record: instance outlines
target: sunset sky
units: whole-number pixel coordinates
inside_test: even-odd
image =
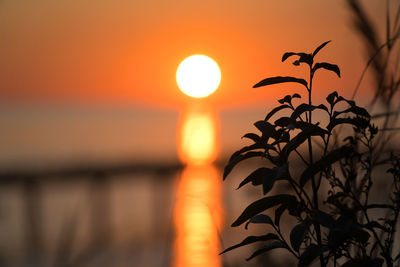
[[[40,102],[91,103],[109,105],[128,104],[139,102],[178,108],[188,99],[177,91],[175,72],[180,61],[192,54],[207,54],[219,63],[222,71],[222,82],[218,92],[208,100],[218,106],[235,106],[264,101],[281,95],[279,89],[257,90],[250,89],[253,84],[270,75],[303,73],[289,63],[281,65],[280,60],[283,51],[310,51],[325,40],[334,40],[319,57],[340,65],[344,79],[339,80],[329,75],[322,75],[321,80],[328,80],[331,88],[351,90],[356,82],[353,78],[361,73],[363,49],[358,38],[350,25],[350,18],[344,1],[295,0],[287,1],[191,1],[163,0],[143,1],[119,0],[53,1],[49,0],[27,1],[2,0],[0,4],[0,57],[1,102],[35,101]],[[366,6],[376,20],[385,15],[383,1],[365,0]]]
[[[269,76],[282,75],[291,75],[300,77],[305,74],[305,67],[295,67],[289,62],[281,63],[281,55],[286,51],[311,52],[325,40],[333,40],[319,55],[319,59],[340,65],[342,80],[329,72],[319,73],[315,83],[315,96],[319,99],[329,91],[337,90],[349,98],[365,64],[364,47],[351,25],[351,17],[344,1],[331,0],[327,1],[313,0],[268,1],[210,0],[195,1],[163,0],[144,1],[122,0],[78,0],[64,1],[42,0],[33,1],[17,0],[2,0],[0,4],[0,109],[12,109],[15,119],[3,111],[1,123],[7,132],[2,134],[0,141],[8,146],[10,151],[16,148],[9,143],[21,144],[24,139],[26,144],[32,143],[30,137],[16,139],[10,121],[29,121],[37,126],[34,122],[14,110],[38,107],[53,110],[95,107],[100,110],[117,109],[127,110],[143,120],[148,116],[156,118],[166,110],[171,113],[170,122],[162,122],[173,130],[176,125],[177,112],[184,110],[195,102],[177,89],[175,74],[178,65],[184,58],[193,54],[205,54],[217,61],[221,69],[222,77],[219,89],[207,99],[196,101],[206,103],[216,110],[226,114],[249,114],[256,110],[262,110],[258,118],[262,117],[265,110],[274,104],[277,98],[295,89],[300,93],[305,89],[294,86],[251,89],[252,85]],[[365,0],[361,1],[373,21],[383,21],[385,14],[384,1]],[[368,90],[368,78],[363,85],[366,89],[360,95],[360,100],[365,102]],[[221,122],[229,125],[222,132],[234,128],[235,121],[227,119]],[[60,119],[55,114],[45,127]],[[26,124],[20,122],[20,131],[27,131]],[[45,121],[51,112],[44,112],[44,117],[35,115]],[[82,132],[99,131],[91,128]],[[118,127],[112,131],[124,132]],[[231,138],[238,139],[236,132]]]

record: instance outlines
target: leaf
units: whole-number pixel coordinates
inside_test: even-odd
[[[358,242],[363,244],[367,243],[370,237],[370,235],[367,231],[360,229],[357,229],[353,230],[354,239]]]
[[[300,256],[299,258],[298,267],[304,267],[308,266],[323,252],[322,248],[318,246],[315,244],[310,244],[306,249]]]
[[[294,196],[285,194],[280,194],[273,196],[265,197],[256,201],[249,205],[232,225],[232,227],[235,227],[240,225],[249,219],[262,212],[270,208],[280,204],[284,204],[288,206],[293,203],[297,203],[297,199]]]
[[[308,230],[310,225],[308,221],[303,221],[292,229],[290,233],[290,240],[292,248],[297,252],[299,251],[301,244],[304,240],[308,233]]]
[[[252,182],[253,185],[258,186],[256,185],[261,185],[263,182],[264,177],[269,176],[272,171],[270,168],[266,168],[262,167],[264,168],[260,168],[253,172],[244,179],[240,184],[237,189],[238,189],[250,182]]]
[[[275,182],[274,181],[287,179],[289,177],[289,173],[286,163],[285,165],[277,167],[275,167],[267,173],[262,177],[263,191],[264,195],[268,193],[272,188]]]
[[[362,226],[350,215],[341,215],[336,221],[336,227],[330,229],[328,237],[328,245],[331,249],[335,249],[349,242],[349,240],[354,240],[360,243],[367,243],[370,237],[369,233],[362,229]]]
[[[288,58],[291,56],[296,55],[297,55],[297,53],[291,52],[287,52],[283,54],[282,58],[282,62],[283,62]]]
[[[275,128],[273,125],[266,121],[262,121],[262,120],[254,123],[255,127],[262,133],[262,138],[268,140],[269,137],[276,139],[277,136]]]
[[[326,97],[327,102],[332,106],[334,103],[335,98],[339,97],[338,96],[338,93],[335,91],[333,92]]]
[[[299,83],[303,85],[307,88],[307,82],[303,79],[292,77],[287,77],[289,76],[284,77],[280,76],[276,76],[276,77],[267,78],[261,81],[252,87],[255,88],[276,84],[282,83],[286,83],[290,82]]]
[[[242,154],[249,151],[254,150],[262,149],[266,149],[268,145],[266,146],[265,144],[261,143],[254,143],[254,144],[247,146],[244,147],[237,151],[232,154],[228,162],[229,163],[233,162],[234,160]]]
[[[313,63],[313,56],[311,54],[303,53],[298,53],[299,57],[300,56],[298,60],[297,59],[298,64],[296,65],[301,65],[298,63],[306,63],[311,67]]]
[[[353,106],[346,110],[346,112],[351,112],[357,115],[362,116],[368,118],[370,118],[371,117],[367,110],[364,108],[354,105],[355,106]]]
[[[301,96],[299,94],[295,93],[292,95],[292,98],[297,98],[301,99]]]
[[[274,225],[274,224],[272,220],[268,215],[263,214],[259,214],[253,217],[246,223],[245,228],[247,231],[249,223],[258,224],[268,224],[272,226]]]
[[[313,220],[319,224],[323,226],[331,229],[337,226],[336,220],[330,215],[320,210],[318,210],[314,213],[313,218]]]
[[[367,257],[363,259],[352,259],[343,264],[342,267],[366,267],[364,266],[373,267],[380,267],[383,265],[384,261],[384,260],[379,258],[375,259],[371,259],[370,257]]]
[[[317,54],[318,52],[330,42],[332,41],[330,40],[328,41],[327,41],[323,43],[315,49],[315,50],[312,55],[313,59]]]
[[[276,209],[275,212],[275,225],[279,226],[280,220],[281,217],[284,212],[288,207],[286,205],[282,205]]]
[[[293,62],[294,63],[292,64],[297,66],[301,64],[299,63],[307,63],[311,68],[311,66],[313,63],[313,57],[311,54],[303,53],[286,52],[282,57],[282,62],[283,62],[288,58],[294,55],[300,56],[299,57],[299,59]]]
[[[314,111],[312,110],[319,109],[324,110],[328,112],[328,109],[322,104],[321,104],[318,106],[311,105],[303,103],[304,104],[299,105],[293,112],[291,116],[292,120],[296,120],[299,117],[305,112]]]
[[[256,143],[260,141],[261,139],[261,137],[256,134],[252,133],[248,133],[246,134],[241,138],[247,138],[255,142]]]
[[[273,173],[270,173],[268,177],[266,176],[263,177],[263,183],[262,181],[263,189],[263,194],[266,195],[272,188],[276,180],[276,178]]]
[[[339,148],[334,150],[333,150],[325,156],[324,156],[320,159],[309,166],[304,170],[300,178],[300,186],[302,187],[316,174],[324,170],[329,167],[337,161],[344,157],[353,151],[353,148],[349,146],[343,146]]]
[[[278,236],[276,234],[270,233],[269,234],[261,236],[249,236],[244,239],[241,243],[237,244],[226,249],[220,253],[218,254],[220,255],[225,253],[229,251],[243,246],[257,242],[264,241],[276,240],[280,240]]]
[[[295,128],[298,129],[302,130],[304,132],[317,132],[322,133],[317,135],[323,136],[328,134],[330,133],[326,130],[318,126],[318,124],[309,123],[304,121],[296,121],[296,123],[294,125]]]
[[[292,108],[288,105],[284,104],[285,105],[281,105],[277,107],[276,107],[268,113],[266,117],[265,116],[265,121],[268,121],[273,115],[279,111],[287,108]]]
[[[356,115],[363,116],[361,117],[369,118],[371,117],[367,110],[363,108],[359,107],[355,105],[354,105],[349,108],[341,111],[336,111],[333,113],[333,117],[335,118],[340,115],[344,113],[350,113],[350,112]]]
[[[260,249],[253,253],[250,257],[245,260],[248,261],[259,255],[267,252],[274,249],[281,248],[287,248],[285,244],[281,241],[274,241],[274,242],[267,244],[264,248]]]
[[[312,71],[312,73],[315,73],[318,69],[323,68],[327,70],[329,70],[335,72],[339,78],[341,77],[340,74],[340,70],[338,66],[334,64],[327,63],[323,62],[325,63],[316,63],[313,68]]]
[[[283,98],[278,100],[279,103],[281,104],[285,103],[289,103],[290,105],[291,101],[291,98],[293,98],[289,95],[287,95]]]
[[[338,125],[343,124],[351,124],[360,129],[365,129],[369,124],[369,120],[367,120],[361,117],[353,117],[351,118],[333,118],[327,126],[328,131],[332,131],[332,129]]]
[[[282,117],[278,119],[274,122],[275,127],[276,126],[283,127],[289,126],[288,125],[293,122],[293,120],[289,117]]]
[[[252,152],[254,151],[241,155],[240,155],[235,158],[227,165],[226,165],[224,169],[223,179],[224,181],[234,167],[235,166],[240,162],[246,159],[254,157],[265,157],[264,152]]]

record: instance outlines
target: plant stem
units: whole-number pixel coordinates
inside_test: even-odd
[[[311,177],[313,194],[314,209],[318,211],[318,189],[316,185],[315,179],[315,175]],[[313,77],[312,68],[310,65],[310,77],[309,81],[308,96],[309,104],[311,107],[312,103],[312,99],[311,95],[312,91],[312,85]],[[318,245],[322,248],[322,242],[320,224],[316,222],[314,222],[314,226],[316,231]],[[313,162],[313,156],[312,143],[311,136],[308,137],[309,160],[310,166]],[[325,267],[326,265],[323,257],[323,253],[321,253],[319,257],[320,259],[320,265],[321,267]],[[308,123],[312,124],[312,112],[313,111],[309,110],[308,114]]]

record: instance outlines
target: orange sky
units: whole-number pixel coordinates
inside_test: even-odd
[[[359,77],[364,62],[362,45],[350,26],[350,19],[344,1],[331,0],[327,1],[313,0],[268,1],[210,0],[195,1],[171,0],[138,1],[128,0],[81,0],[61,1],[45,0],[29,1],[2,0],[0,4],[0,103],[79,103],[101,105],[131,105],[138,102],[173,108],[179,108],[191,101],[178,90],[175,80],[175,71],[181,60],[192,54],[205,54],[216,60],[221,67],[222,79],[220,88],[207,101],[218,107],[229,107],[246,106],[264,103],[274,103],[276,98],[286,93],[278,87],[252,89],[251,85],[268,76],[279,75],[303,75],[305,70],[280,61],[283,51],[311,51],[323,41],[334,40],[319,56],[325,61],[330,61],[340,66],[344,77],[340,80],[330,73],[321,74],[314,86],[325,88],[323,93],[335,89],[349,96],[357,81],[354,77]],[[365,0],[364,3],[375,19],[384,16],[384,1]]]

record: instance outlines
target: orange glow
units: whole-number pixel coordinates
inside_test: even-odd
[[[192,112],[181,118],[180,129],[180,136],[178,141],[179,145],[179,157],[183,163],[194,165],[200,165],[214,162],[217,155],[217,131],[215,114],[205,111],[200,112]]]
[[[221,227],[221,209],[220,198],[221,184],[219,172],[212,165],[196,166],[188,166],[183,172],[178,190],[178,197],[176,205],[174,217],[176,229],[176,237],[174,267],[193,267],[200,266],[215,267],[222,266],[218,254],[220,250],[218,232]]]
[[[216,267],[221,267],[221,262],[218,253],[220,250],[220,244],[218,234],[222,224],[221,183],[221,176],[219,172],[212,164],[216,157],[218,144],[217,135],[216,118],[215,114],[209,111],[202,109],[193,109],[181,118],[181,122],[179,126],[179,155],[182,161],[186,166],[182,174],[178,189],[174,217],[176,233],[174,267],[195,267],[199,266]]]

